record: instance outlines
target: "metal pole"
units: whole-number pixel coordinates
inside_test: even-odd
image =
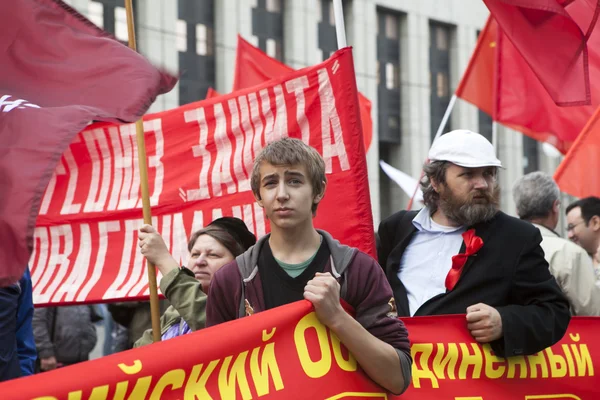
[[[333,0],[333,4],[335,24],[338,49],[342,48],[347,47],[347,43],[346,39],[344,19],[342,0]]]
[[[498,139],[497,135],[498,123],[495,121],[493,121],[492,124],[492,144],[494,148],[496,155],[497,157],[499,153],[498,146]]]
[[[456,94],[454,94],[451,99],[446,110],[432,143],[438,138],[440,137],[443,131],[446,126],[451,113],[455,105],[457,98]],[[410,198],[406,209],[411,210],[414,202],[414,198],[418,190],[420,182],[423,177],[424,173],[422,169],[420,176],[419,181],[416,186],[412,196]]]
[[[446,126],[451,113],[455,105],[457,98],[457,97],[455,93],[451,98],[451,99],[446,110],[439,127],[434,138],[432,142],[434,141],[441,136],[443,131]]]

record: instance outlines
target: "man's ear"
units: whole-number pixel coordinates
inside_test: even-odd
[[[558,199],[553,202],[552,209],[553,212],[560,215],[560,199],[559,201]]]
[[[315,204],[318,204],[323,198],[326,190],[327,184],[324,180],[322,183],[322,189],[321,193],[316,194],[313,200],[314,205]]]
[[[260,194],[254,193],[253,194],[256,201],[262,209],[263,208],[264,208],[263,202],[261,198],[260,199]]]
[[[433,178],[429,178],[430,180],[431,185],[436,193],[439,193],[439,183]]]
[[[588,227],[591,229],[596,232],[600,231],[600,216],[596,215],[595,215],[589,220]]]

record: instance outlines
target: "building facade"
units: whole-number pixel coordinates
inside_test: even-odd
[[[407,206],[409,197],[380,170],[380,159],[414,177],[418,178],[432,140],[476,44],[477,36],[485,23],[489,11],[481,0],[343,0],[348,45],[353,46],[357,84],[360,91],[372,101],[373,141],[367,155],[371,200],[375,227],[388,215]],[[295,68],[299,68],[319,63],[337,49],[332,0],[134,0],[136,31],[138,49],[156,65],[181,73],[180,83],[172,92],[160,97],[151,108],[151,112],[168,109],[204,98],[209,86],[224,94],[231,90],[238,34],[276,58]],[[512,183],[523,174],[537,169],[552,173],[560,162],[559,158],[546,155],[539,144],[514,131],[498,126],[497,145],[499,157],[507,168],[500,171],[501,209],[510,214],[515,214],[511,193]],[[127,40],[124,0],[69,0],[70,4],[121,40]],[[458,100],[445,130],[463,128],[478,131],[492,139],[491,118],[463,100]]]

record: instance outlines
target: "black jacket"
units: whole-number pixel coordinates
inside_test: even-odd
[[[535,353],[554,344],[562,338],[570,321],[569,304],[550,272],[540,244],[542,240],[539,230],[528,223],[499,212],[492,220],[472,226],[485,243],[476,255],[469,258],[463,268],[461,276],[453,290],[431,298],[418,309],[414,316],[449,314],[464,314],[467,307],[479,303],[484,303],[497,309],[501,315],[504,337],[490,344],[498,356],[526,355]],[[392,287],[399,316],[409,316],[409,306],[405,287],[398,277],[400,262],[404,251],[409,244],[416,230],[412,222],[418,211],[400,211],[381,222],[378,232],[380,240],[378,258]],[[460,252],[464,253],[465,247],[463,242]]]

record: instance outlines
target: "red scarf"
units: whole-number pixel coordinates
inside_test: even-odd
[[[476,254],[480,250],[483,245],[483,240],[475,234],[475,229],[470,229],[465,232],[462,235],[465,245],[465,253],[460,253],[452,257],[452,266],[446,278],[445,283],[446,288],[451,291],[459,280],[463,268],[468,258],[469,257]]]

